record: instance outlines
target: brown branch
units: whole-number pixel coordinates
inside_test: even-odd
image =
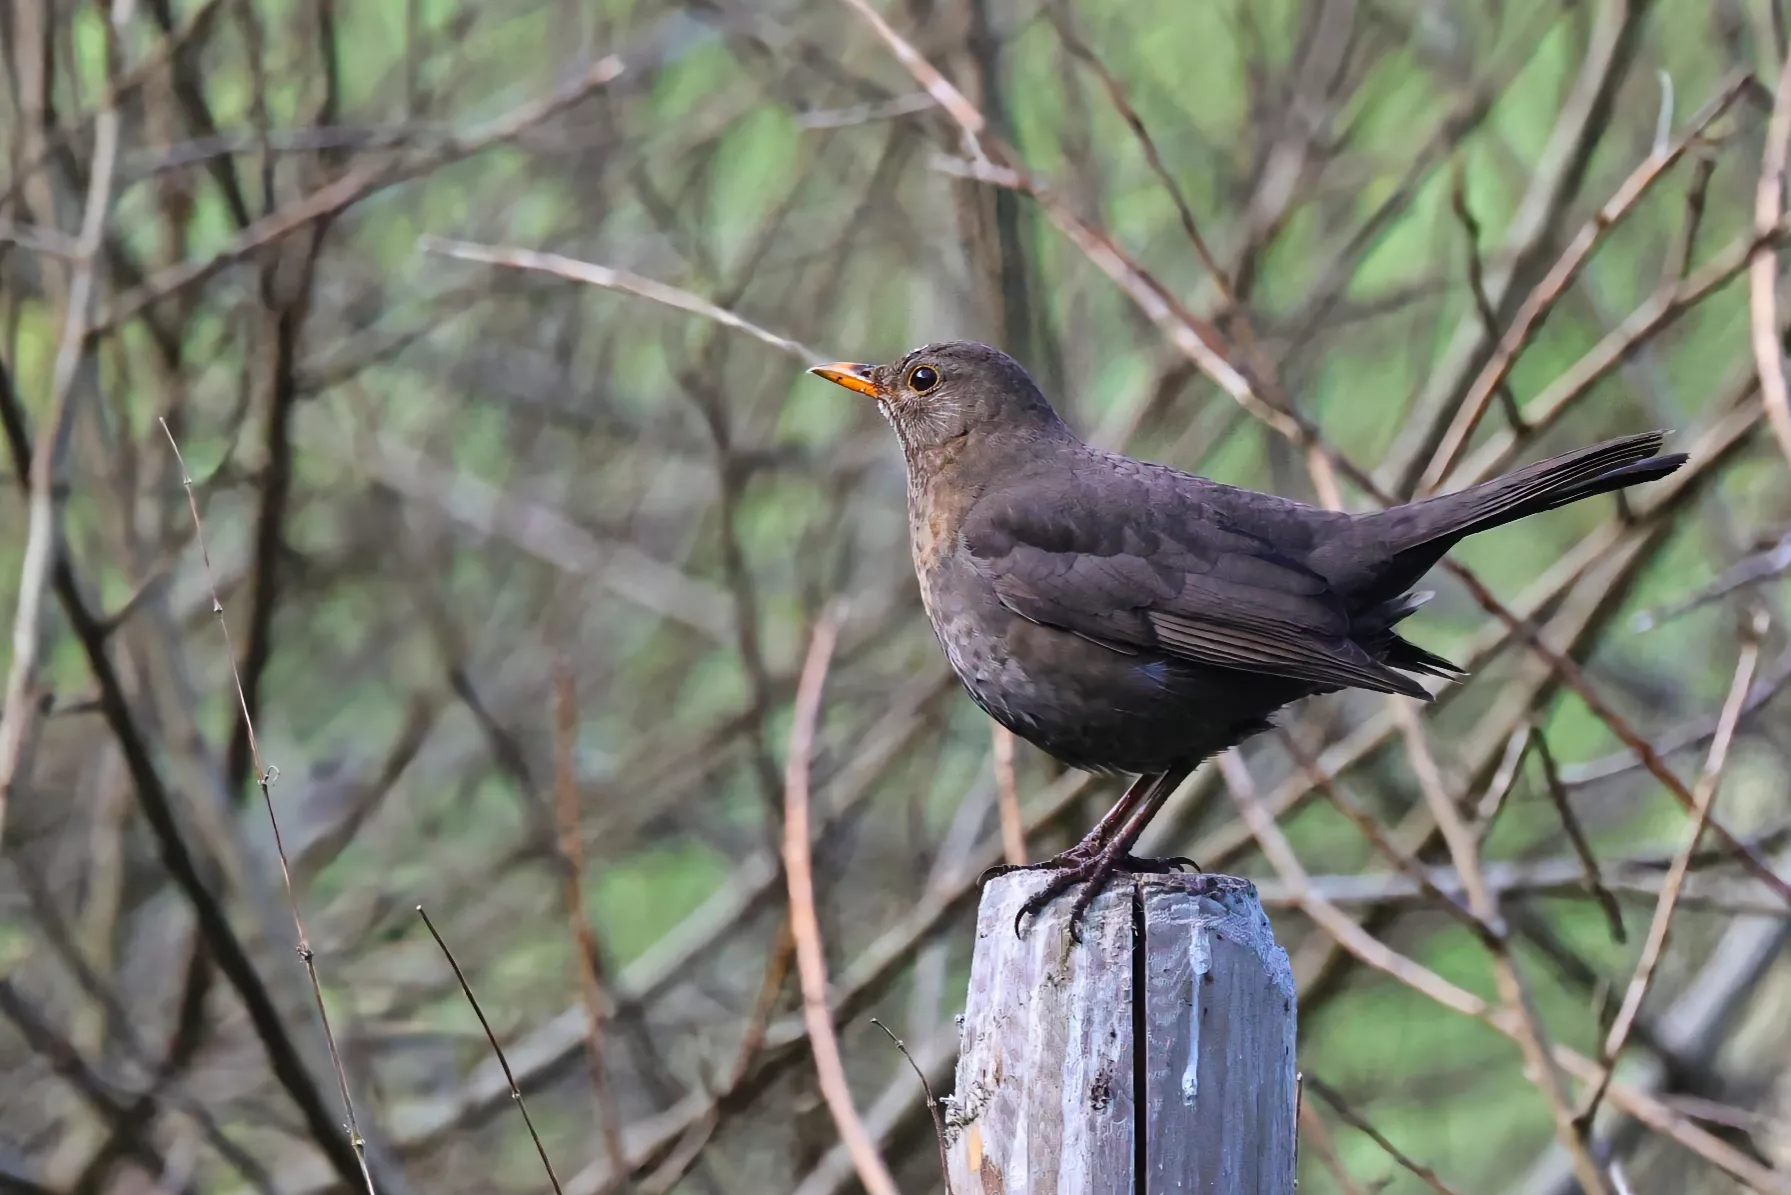
[[[520,1112],[554,1191],[558,1195],[563,1195],[562,1189],[539,1135],[528,1112],[521,1092],[517,1085],[506,1056],[452,952],[423,908],[420,904],[414,908],[446,959],[463,993],[476,1015],[509,1085],[512,1097]]]
[[[1521,726],[1511,732],[1507,740],[1505,751],[1475,809],[1475,829],[1477,837],[1483,841],[1490,833],[1507,796],[1516,779],[1530,744],[1532,727]]]
[[[1349,1174],[1336,1150],[1335,1144],[1328,1129],[1313,1107],[1302,1100],[1298,1101],[1298,1120],[1302,1133],[1316,1151],[1322,1164],[1330,1174],[1342,1195],[1363,1195],[1362,1189]],[[1308,1081],[1301,1075],[1302,1083]]]
[[[161,300],[204,281],[234,263],[321,220],[328,219],[370,195],[519,136],[530,127],[574,104],[622,73],[622,63],[611,56],[592,63],[555,92],[444,141],[441,147],[400,164],[364,164],[353,168],[317,190],[247,225],[228,246],[209,257],[168,266],[110,303],[88,330],[89,338],[107,334]]]
[[[1543,769],[1546,789],[1556,809],[1573,849],[1583,868],[1585,889],[1595,898],[1604,913],[1613,940],[1619,944],[1626,943],[1627,935],[1616,899],[1603,882],[1597,860],[1572,808],[1552,751],[1541,728],[1533,725],[1531,731],[1538,758]]]
[[[1293,850],[1261,800],[1243,759],[1234,747],[1218,758],[1235,806],[1300,909],[1353,956],[1452,1010],[1481,1020],[1515,1041],[1518,1030],[1507,1010],[1492,1010],[1487,1002],[1381,942],[1318,893]],[[1640,1088],[1612,1082],[1607,1097],[1628,1114],[1744,1182],[1772,1195],[1791,1195],[1791,1178],[1772,1170],[1697,1126],[1693,1121]],[[1592,1060],[1556,1042],[1551,1051],[1555,1063],[1582,1082],[1596,1082],[1605,1070]]]
[[[1015,767],[1015,735],[998,723],[992,722],[992,754],[996,788],[996,800],[1004,859],[1010,866],[1024,866],[1027,861],[1024,827],[1021,816]]]
[[[1752,75],[1733,74],[1670,146],[1655,149],[1624,181],[1608,201],[1581,228],[1544,277],[1525,298],[1469,388],[1419,480],[1416,495],[1434,494],[1460,455],[1494,394],[1508,395],[1508,377],[1517,358],[1564,291],[1572,284],[1604,236],[1622,220],[1716,119],[1730,107],[1752,81]],[[1523,414],[1513,417],[1513,432],[1523,433]],[[1777,211],[1762,229],[1769,229],[1777,223]],[[1495,329],[1489,323],[1486,337],[1494,339]]]
[[[1551,1110],[1559,1143],[1568,1153],[1575,1175],[1587,1195],[1608,1195],[1608,1186],[1589,1150],[1583,1125],[1577,1122],[1562,1077],[1553,1058],[1546,1028],[1512,953],[1498,905],[1482,875],[1477,840],[1465,822],[1453,797],[1447,792],[1413,699],[1397,697],[1388,698],[1402,726],[1410,765],[1458,871],[1471,908],[1491,932],[1481,936],[1492,960],[1495,982],[1526,1064],[1526,1076],[1541,1090]]]
[[[816,624],[798,686],[786,760],[783,858],[790,905],[790,921],[803,997],[803,1013],[822,1095],[868,1195],[898,1195],[898,1189],[853,1104],[838,1049],[829,1003],[826,965],[814,901],[809,810],[809,768],[824,683],[843,612],[832,604]]]
[[[1535,632],[1504,609],[1478,579],[1459,567],[1452,569],[1468,587],[1477,601],[1496,615],[1538,655],[1602,722],[1639,758],[1648,772],[1662,782],[1686,810],[1696,813],[1699,804],[1693,793],[1669,767],[1649,743],[1595,691],[1575,661],[1548,646]],[[1785,901],[1791,904],[1791,883],[1780,877],[1758,852],[1744,844],[1718,822],[1711,820],[1708,827],[1737,855],[1747,869],[1764,882]]]
[[[165,867],[195,914],[200,937],[239,996],[275,1076],[304,1116],[307,1128],[341,1181],[355,1186],[364,1180],[364,1164],[360,1150],[352,1147],[333,1120],[264,983],[183,838],[171,792],[156,767],[151,746],[137,720],[107,648],[107,625],[85,602],[77,576],[65,556],[54,562],[52,580],[59,600],[98,689],[97,705],[118,745]],[[20,482],[28,486],[33,453],[21,403],[0,368],[0,419]]]
[[[939,1154],[942,1182],[945,1188],[945,1195],[953,1195],[950,1183],[945,1127],[939,1111],[939,1104],[925,1072],[915,1059],[904,1042],[877,1018],[871,1018],[869,1022],[885,1033],[908,1064],[921,1084],[926,1106],[932,1120]]]
[[[688,292],[638,275],[558,255],[504,246],[488,246],[430,236],[419,237],[418,247],[424,251],[478,263],[546,273],[572,281],[631,294],[703,317],[720,325],[745,333],[808,364],[824,361],[826,356],[796,341],[768,331],[726,309]]]
[[[600,976],[600,956],[595,931],[584,905],[583,848],[574,762],[577,728],[576,687],[569,663],[562,659],[557,670],[554,748],[555,766],[555,805],[559,831],[559,854],[563,872],[565,905],[576,952],[580,994],[586,1016],[586,1059],[596,1107],[599,1131],[613,1168],[620,1170],[625,1158],[614,1094],[609,1082],[604,1049],[603,1016],[606,1000]]]
[[[1775,248],[1766,248],[1755,254],[1749,266],[1750,321],[1751,339],[1763,399],[1770,424],[1787,464],[1791,466],[1791,400],[1788,396],[1777,311],[1778,254]],[[1782,197],[1788,145],[1791,141],[1791,56],[1787,56],[1779,78],[1765,139],[1762,164],[1755,200],[1755,228],[1758,233],[1778,226],[1783,217]]]
[[[1304,1073],[1304,1084],[1328,1104],[1341,1119],[1367,1136],[1399,1165],[1417,1177],[1439,1195],[1456,1195],[1455,1191],[1441,1180],[1432,1169],[1419,1163],[1408,1157],[1346,1103],[1338,1092],[1313,1074]]]
[[[112,200],[112,182],[118,154],[121,119],[116,104],[108,104],[96,118],[93,154],[81,228],[63,292],[63,326],[53,363],[47,425],[36,446],[28,504],[27,528],[12,631],[12,654],[0,714],[0,830],[39,703],[33,693],[41,641],[41,618],[52,559],[60,552],[62,500],[56,484],[74,424],[75,375],[82,360],[94,288],[95,266]],[[116,78],[122,28],[131,21],[132,0],[113,0],[105,32],[107,54]],[[37,214],[48,224],[55,219],[53,206]]]
[[[1451,179],[1451,207],[1465,233],[1467,271],[1470,293],[1485,336],[1490,342],[1499,338],[1498,315],[1487,292],[1480,250],[1481,225],[1468,203],[1465,173],[1458,158]],[[1496,387],[1496,393],[1510,427],[1517,431],[1523,430],[1522,412],[1507,380],[1502,378]]]
[[[1072,14],[1067,5],[1047,4],[1045,13],[1067,49],[1097,74],[1111,102],[1138,141],[1151,171],[1173,200],[1184,232],[1227,307],[1238,306],[1238,298],[1225,271],[1218,262],[1200,231],[1188,201],[1163,160],[1155,142],[1120,82],[1074,30]]]
[[[374,1195],[374,1183],[365,1157],[365,1142],[358,1125],[345,1067],[329,1020],[312,949],[301,916],[282,835],[271,797],[271,784],[278,778],[278,770],[263,765],[224,610],[220,600],[194,491],[194,482],[165,417],[160,423],[176,459],[186,493],[215,615],[224,641],[254,770],[270,823],[297,940],[296,949],[305,966],[343,1101],[349,1135],[368,1195]]]
[[[946,110],[963,133],[969,154],[973,159],[980,160],[985,156],[978,140],[988,126],[983,114],[929,62],[892,28],[866,0],[842,0],[883,39],[900,62],[939,106]]]
[[[1728,695],[1703,768],[1695,788],[1693,825],[1668,871],[1637,965],[1617,1014],[1601,1047],[1604,1076],[1587,1101],[1580,1119],[1589,1125],[1609,1082],[1609,1078],[1643,1004],[1662,953],[1690,864],[1708,823],[1733,735],[1752,681],[1765,628],[1765,615],[1756,613],[1745,636]]]

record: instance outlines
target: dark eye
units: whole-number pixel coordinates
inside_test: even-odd
[[[924,393],[934,388],[940,381],[939,375],[935,369],[929,366],[921,365],[910,372],[908,383],[911,389],[918,393]]]

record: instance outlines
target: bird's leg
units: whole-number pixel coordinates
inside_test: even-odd
[[[1145,798],[1157,778],[1157,774],[1145,774],[1139,776],[1081,840],[1066,851],[1043,861],[1027,864],[1001,864],[993,866],[982,873],[978,883],[1018,870],[1059,869],[1075,866],[1098,855],[1115,834],[1119,832]]]
[[[1192,769],[1178,768],[1139,780],[1136,802],[1130,790],[1121,803],[1132,806],[1117,830],[1112,830],[1101,840],[1097,836],[1099,824],[1081,843],[1052,862],[1059,870],[1048,885],[1023,904],[1015,919],[1016,934],[1022,933],[1022,923],[1076,884],[1084,885],[1072,908],[1069,923],[1073,937],[1080,942],[1080,922],[1091,902],[1106,886],[1114,872],[1121,870],[1134,873],[1164,873],[1186,864],[1198,870],[1198,865],[1187,859],[1140,859],[1129,851],[1168,798]]]

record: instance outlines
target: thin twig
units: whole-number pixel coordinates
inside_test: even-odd
[[[1692,180],[1686,191],[1684,219],[1663,265],[1662,280],[1680,280],[1689,272],[1705,214],[1709,187],[1716,164],[1716,155],[1708,150],[1703,150],[1694,159]]]
[[[815,626],[798,684],[785,768],[783,859],[790,905],[789,913],[803,998],[803,1018],[809,1034],[819,1086],[830,1113],[868,1195],[898,1195],[898,1189],[853,1104],[837,1044],[828,997],[826,965],[815,904],[812,870],[809,806],[809,768],[827,670],[843,616],[839,604],[831,604]]]
[[[665,1195],[676,1187],[695,1162],[720,1123],[723,1106],[734,1100],[764,1045],[768,1028],[794,959],[795,947],[788,916],[781,918],[774,933],[753,1011],[736,1047],[734,1061],[724,1082],[711,1095],[710,1103],[686,1130],[676,1151],[639,1184],[640,1195]],[[629,1168],[612,1166],[607,1181],[597,1188],[597,1195],[606,1195],[622,1188],[629,1176]]]
[[[1234,747],[1217,758],[1237,809],[1268,860],[1288,888],[1292,901],[1351,955],[1452,1010],[1483,1021],[1507,1037],[1516,1039],[1519,1032],[1508,1009],[1491,1009],[1486,1001],[1380,941],[1315,890],[1307,873],[1260,796],[1240,753]],[[1747,1184],[1773,1195],[1791,1195],[1791,1177],[1784,1176],[1706,1131],[1644,1090],[1612,1081],[1607,1097],[1625,1112]],[[1555,1062],[1582,1082],[1595,1082],[1604,1070],[1598,1063],[1556,1042],[1551,1049]]]
[[[971,158],[981,160],[984,155],[979,139],[987,126],[986,119],[978,109],[885,21],[881,15],[865,0],[841,0],[854,10],[879,36],[939,106],[947,111],[963,132]]]
[[[1451,177],[1451,207],[1465,233],[1467,269],[1470,293],[1482,324],[1484,334],[1489,343],[1499,340],[1499,319],[1487,291],[1479,245],[1482,228],[1468,201],[1464,168],[1457,158]],[[1516,431],[1524,431],[1523,416],[1508,380],[1501,378],[1496,388],[1496,393],[1509,425]]]
[[[1632,619],[1631,626],[1638,633],[1654,630],[1671,620],[1715,602],[1737,590],[1764,582],[1791,571],[1791,532],[1787,532],[1768,548],[1752,553],[1726,568],[1712,583],[1688,596],[1659,609],[1639,611]]]
[[[1340,1118],[1370,1138],[1399,1165],[1417,1177],[1439,1195],[1456,1195],[1453,1189],[1443,1182],[1432,1169],[1415,1161],[1403,1153],[1365,1119],[1355,1112],[1350,1107],[1335,1090],[1308,1071],[1304,1077],[1305,1084],[1324,1100]]]
[[[1530,744],[1531,728],[1526,724],[1512,731],[1507,741],[1505,750],[1495,771],[1475,809],[1475,835],[1483,841],[1490,832],[1516,779]]]
[[[1571,844],[1584,869],[1586,887],[1604,912],[1613,940],[1620,944],[1627,942],[1627,934],[1616,899],[1603,882],[1597,860],[1573,811],[1555,759],[1546,737],[1539,727],[1533,727],[1533,737],[1539,761],[1544,771],[1545,786],[1567,833]]]
[[[1775,246],[1762,247],[1749,264],[1750,325],[1751,339],[1766,414],[1787,464],[1791,466],[1791,399],[1788,395],[1777,313],[1778,254]],[[1783,186],[1788,146],[1791,142],[1791,55],[1787,56],[1781,71],[1766,134],[1761,170],[1755,198],[1755,227],[1757,232],[1776,226],[1781,221]]]
[[[1690,830],[1670,866],[1643,947],[1623,1001],[1603,1043],[1604,1076],[1586,1102],[1580,1118],[1589,1125],[1609,1082],[1609,1077],[1641,1009],[1664,948],[1691,860],[1707,826],[1736,726],[1751,684],[1765,627],[1765,616],[1756,612],[1747,631],[1719,723],[1694,792],[1694,813]]]
[[[1466,824],[1453,797],[1447,792],[1413,699],[1397,696],[1389,698],[1401,723],[1410,764],[1455,863],[1471,908],[1491,932],[1481,938],[1492,958],[1494,976],[1505,1011],[1510,1015],[1515,1037],[1526,1060],[1526,1075],[1539,1088],[1550,1107],[1560,1145],[1568,1152],[1576,1177],[1587,1195],[1608,1195],[1608,1185],[1588,1147],[1583,1127],[1576,1119],[1564,1080],[1553,1057],[1546,1027],[1510,948],[1498,904],[1487,885],[1480,864],[1478,842]]]
[[[369,1195],[374,1195],[374,1184],[366,1158],[365,1141],[360,1130],[341,1053],[331,1027],[312,948],[303,923],[280,827],[271,797],[271,784],[279,777],[278,769],[263,764],[223,605],[220,600],[194,490],[194,481],[166,418],[158,419],[177,461],[186,494],[212,602],[212,610],[221,631],[259,788],[269,820],[297,941],[295,946],[305,966],[343,1103],[349,1136]]]
[[[884,1032],[911,1067],[922,1087],[926,1105],[934,1125],[936,1140],[938,1146],[942,1180],[946,1195],[952,1195],[944,1124],[938,1108],[938,1103],[925,1072],[915,1060],[903,1041],[877,1018],[870,1018],[870,1023]]]
[[[583,99],[621,74],[624,64],[610,56],[589,63],[555,91],[448,138],[427,153],[399,163],[373,163],[355,167],[316,190],[244,227],[227,246],[206,258],[179,262],[164,268],[107,305],[88,330],[89,339],[117,329],[159,301],[208,279],[228,266],[321,221],[325,221],[375,193],[510,140]]]
[[[1737,275],[1746,270],[1758,251],[1778,245],[1791,233],[1791,220],[1781,220],[1764,231],[1748,229],[1709,257],[1700,267],[1674,282],[1662,283],[1599,341],[1522,407],[1522,416],[1532,436],[1552,426],[1599,382],[1693,307],[1726,286]],[[1437,488],[1463,488],[1489,478],[1508,466],[1525,439],[1505,429],[1494,434],[1457,466]]]
[[[1742,95],[1752,75],[1732,75],[1670,146],[1659,147],[1640,163],[1592,218],[1585,223],[1542,280],[1528,294],[1462,400],[1419,481],[1416,493],[1420,496],[1435,492],[1459,457],[1490,400],[1505,382],[1516,360],[1537,327],[1579,273],[1602,238],[1635,206],[1706,128]],[[1526,412],[1513,427],[1522,430]],[[1767,229],[1777,223],[1776,212]]]
[[[471,262],[546,273],[585,284],[628,293],[677,309],[683,310],[754,337],[810,365],[824,360],[824,355],[792,339],[773,333],[688,291],[630,273],[554,254],[504,246],[489,246],[425,235],[418,240],[420,250]]]
[[[1394,842],[1373,814],[1332,776],[1326,773],[1295,741],[1292,734],[1283,730],[1280,736],[1296,765],[1333,806],[1352,823],[1376,851],[1390,862],[1423,893],[1477,935],[1491,932],[1463,902],[1444,892],[1433,880],[1426,866]]]
[[[25,540],[12,633],[12,653],[0,715],[0,828],[4,827],[7,807],[39,704],[33,694],[41,642],[43,602],[54,558],[60,550],[62,501],[56,484],[74,421],[75,375],[82,359],[93,295],[95,266],[111,204],[113,172],[117,161],[121,119],[116,104],[108,104],[98,115],[83,218],[65,288],[63,326],[53,364],[49,406],[44,431],[39,436],[32,465]],[[113,0],[106,30],[107,48],[115,78],[122,28],[130,22],[134,0]],[[53,209],[36,213],[46,224],[54,219]]]
[[[1188,201],[1163,160],[1156,144],[1119,81],[1074,30],[1068,6],[1047,4],[1045,13],[1067,49],[1090,68],[1100,79],[1114,107],[1132,131],[1145,155],[1147,163],[1174,203],[1184,232],[1228,309],[1236,306],[1238,301],[1230,281],[1200,231]]]
[[[1459,568],[1451,570],[1465,583],[1478,602],[1506,624],[1515,635],[1519,636],[1612,732],[1636,755],[1648,772],[1663,783],[1684,808],[1695,813],[1698,804],[1692,790],[1666,765],[1652,745],[1609,705],[1590,684],[1576,662],[1546,644],[1532,628],[1505,609],[1473,574]],[[1791,904],[1791,887],[1758,852],[1742,843],[1719,822],[1711,820],[1708,827],[1729,847],[1735,850],[1743,865],[1782,898]]]
[[[600,957],[594,928],[584,906],[583,854],[574,763],[577,728],[576,688],[569,664],[563,660],[557,670],[555,732],[555,803],[559,832],[559,854],[563,869],[565,905],[576,951],[580,994],[586,1017],[586,1058],[597,1112],[598,1128],[613,1167],[620,1171],[625,1158],[614,1094],[609,1083],[605,1059],[603,1022],[605,999],[600,978]]]
[[[992,752],[999,824],[1005,862],[1011,866],[1024,866],[1027,862],[1023,820],[1020,811],[1015,763],[1016,737],[1005,727],[992,722]]]
[[[454,955],[436,928],[423,906],[419,904],[414,908],[446,959],[463,993],[476,1015],[509,1084],[512,1096],[521,1114],[554,1191],[558,1195],[563,1195],[560,1183],[530,1116],[505,1054],[480,1005],[470,987]]]
[[[1361,1188],[1348,1173],[1337,1151],[1328,1129],[1313,1107],[1302,1100],[1298,1102],[1298,1120],[1301,1130],[1317,1152],[1321,1162],[1329,1172],[1342,1195],[1363,1195]]]

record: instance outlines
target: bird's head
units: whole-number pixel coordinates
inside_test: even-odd
[[[913,350],[895,362],[879,365],[838,362],[810,368],[811,373],[872,398],[896,432],[909,457],[969,435],[1032,439],[1064,430],[1063,425],[1032,378],[1020,364],[1002,352],[980,343],[960,341],[930,344]]]

